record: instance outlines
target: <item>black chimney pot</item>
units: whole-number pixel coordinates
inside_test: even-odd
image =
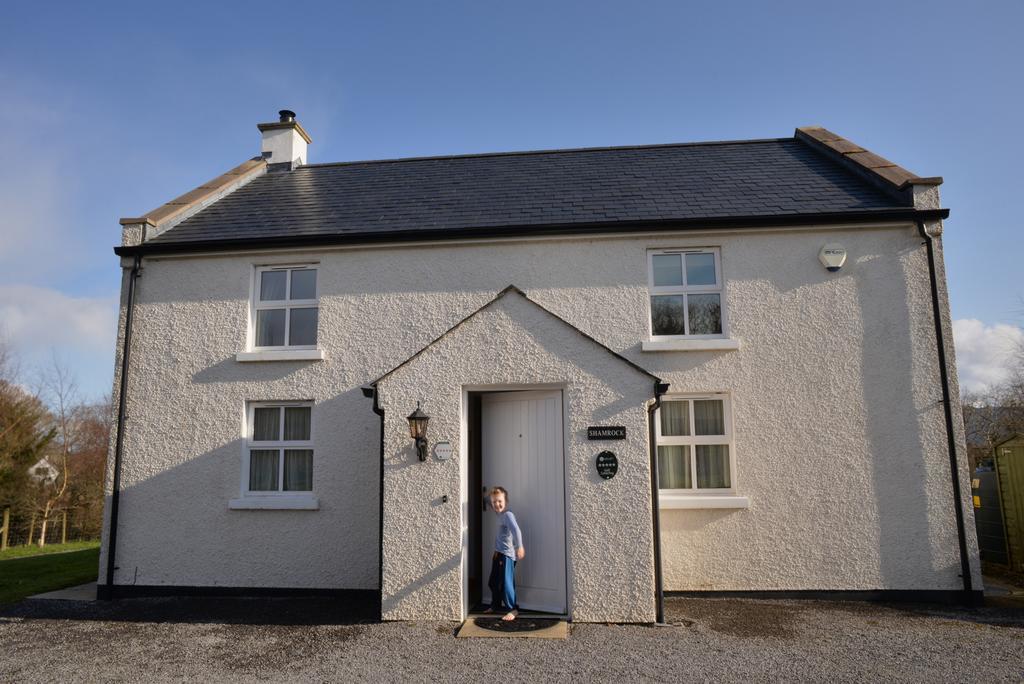
[[[280,110],[279,113],[280,118],[280,122],[294,122],[296,116],[295,112],[288,110]]]

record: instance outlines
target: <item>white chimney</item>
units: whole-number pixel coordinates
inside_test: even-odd
[[[305,164],[307,156],[307,144],[311,143],[310,137],[296,120],[294,112],[287,110],[281,110],[279,122],[257,124],[262,136],[262,144],[261,151],[263,156],[270,165],[281,164],[289,164],[291,169]]]

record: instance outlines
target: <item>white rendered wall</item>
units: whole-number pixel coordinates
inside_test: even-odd
[[[662,513],[666,589],[960,589],[959,565],[925,249],[913,225],[898,228],[694,234],[325,251],[274,257],[253,255],[147,260],[139,286],[131,370],[116,583],[377,589],[379,421],[358,388],[405,360],[511,283],[591,336],[671,383],[673,392],[730,392],[734,419],[737,493],[750,498],[749,510],[670,510]],[[646,353],[639,350],[648,328],[647,248],[720,247],[730,334],[742,342],[739,351]],[[228,511],[227,501],[239,495],[244,402],[270,399],[313,400],[316,449],[314,480],[320,511]],[[252,266],[275,262],[319,261],[321,362],[237,363],[234,357],[246,344]],[[824,242],[841,242],[850,254],[840,273],[827,274],[816,258]],[[973,565],[977,565],[973,526],[966,526]]]
[[[385,411],[385,485],[383,618],[388,619],[463,619],[462,528],[467,502],[459,505],[463,387],[521,386],[549,383],[562,384],[565,425],[566,491],[569,601],[569,616],[578,621],[652,622],[654,618],[654,577],[646,403],[653,401],[654,381],[516,293],[510,293],[467,321],[379,384],[380,404]],[[430,417],[430,441],[447,440],[457,449],[451,461],[417,461],[406,419],[421,398]],[[628,440],[614,442],[587,441],[587,425],[625,425]],[[620,472],[607,482],[598,476],[594,462],[597,452],[612,448],[619,458]],[[531,549],[528,531],[524,529],[524,548]],[[566,524],[553,519],[551,525]]]

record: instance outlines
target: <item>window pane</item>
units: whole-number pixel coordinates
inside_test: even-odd
[[[653,279],[655,286],[681,286],[683,283],[681,261],[681,255],[675,254],[669,255],[652,255]]]
[[[716,283],[715,272],[715,255],[711,253],[685,254],[687,285],[713,285]]]
[[[694,434],[699,436],[712,435],[725,435],[724,416],[724,402],[720,400],[694,400]]]
[[[277,407],[256,407],[254,411],[253,441],[276,441],[280,439],[280,409]]]
[[[727,488],[731,486],[728,451],[728,445],[696,445],[697,488]]]
[[[688,303],[690,330],[688,334],[695,335],[722,334],[721,321],[720,294],[690,294],[688,298]]]
[[[663,402],[659,410],[662,436],[687,436],[690,434],[689,423],[689,410],[687,401],[668,401]]]
[[[671,295],[669,296],[651,296],[652,330],[653,335],[684,335],[684,295]]]
[[[250,459],[249,491],[278,491],[278,460],[279,454],[278,450],[250,450]]]
[[[680,445],[676,446],[658,446],[659,488],[664,489],[682,489],[691,488],[689,445]]]
[[[291,272],[291,286],[290,299],[294,300],[299,299],[312,299],[316,298],[316,270],[312,269],[296,270]]]
[[[288,273],[287,271],[263,271],[261,274],[260,301],[277,301],[284,300],[286,296],[286,280]]]
[[[284,441],[294,441],[298,440],[307,441],[311,439],[310,435],[311,417],[311,407],[285,407]]]
[[[256,346],[260,347],[271,346],[284,346],[285,320],[285,309],[271,309],[257,311],[257,335]]]
[[[317,308],[292,308],[290,314],[289,345],[316,345],[316,340],[318,310]]]
[[[313,450],[285,450],[284,475],[284,491],[312,491],[312,480]]]

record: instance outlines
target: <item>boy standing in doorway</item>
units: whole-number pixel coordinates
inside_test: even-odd
[[[491,571],[488,584],[492,594],[491,606],[485,612],[490,613],[499,611],[503,603],[508,611],[503,617],[504,622],[514,620],[518,614],[514,582],[514,571],[517,560],[522,560],[525,555],[522,539],[522,534],[513,513],[507,510],[508,491],[499,486],[493,488],[489,494],[492,508],[498,516],[498,525]]]

